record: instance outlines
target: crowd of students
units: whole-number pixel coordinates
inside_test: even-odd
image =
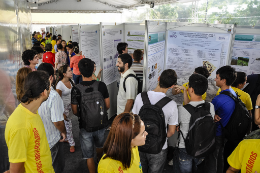
[[[96,67],[95,62],[82,56],[76,43],[67,42],[60,37],[52,36],[48,33],[44,34],[46,41],[42,47],[38,43],[36,32],[32,37],[33,49],[24,51],[22,57],[25,66],[17,71],[16,87],[17,99],[21,102],[9,118],[6,125],[5,136],[10,164],[10,172],[55,172],[59,173],[63,172],[65,164],[63,149],[63,143],[68,142],[70,146],[70,152],[75,152],[75,143],[72,130],[72,118],[73,114],[79,118],[80,142],[82,153],[82,157],[86,160],[89,172],[110,173],[135,173],[139,172],[148,173],[162,173],[167,159],[168,145],[167,139],[177,132],[180,134],[177,148],[174,153],[173,166],[173,172],[189,173],[194,172],[216,173],[249,172],[260,172],[260,139],[252,137],[249,133],[251,129],[240,125],[249,121],[256,125],[260,125],[260,94],[256,100],[252,100],[249,94],[241,90],[246,83],[247,77],[245,73],[236,71],[231,66],[223,66],[216,71],[216,86],[220,88],[214,99],[210,102],[205,101],[208,87],[208,79],[210,75],[207,69],[203,67],[197,67],[184,85],[177,85],[177,73],[171,69],[164,70],[159,78],[157,87],[152,91],[142,92],[143,74],[142,58],[144,53],[140,50],[135,50],[133,54],[128,54],[127,43],[119,43],[117,47],[118,55],[117,65],[120,76],[120,80],[117,98],[117,115],[109,128],[107,111],[110,107],[110,98],[106,84],[100,81],[102,69],[95,75]],[[177,106],[176,102],[166,96],[167,90],[171,90],[173,95],[182,94],[184,99],[183,105]],[[234,129],[240,128],[239,133],[235,133],[229,128],[231,123]],[[243,117],[244,122],[234,121],[238,115]],[[95,164],[94,157],[96,151],[98,161],[98,165]],[[253,136],[260,134],[259,130],[255,130]],[[253,101],[256,106],[252,117]],[[106,129],[110,131],[108,136],[105,135]],[[226,134],[231,133],[232,138]],[[47,42],[52,37],[51,43]],[[248,139],[243,139],[246,135]]]

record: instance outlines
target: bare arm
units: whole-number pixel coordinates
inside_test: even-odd
[[[77,115],[77,105],[73,104],[71,104],[73,114],[76,115]]]
[[[256,109],[255,110],[255,121],[254,119],[255,123],[255,124],[260,125],[260,108]],[[260,94],[259,94],[256,101],[256,106],[260,106]]]
[[[53,122],[56,128],[62,133],[66,133],[66,131],[64,121],[59,121],[57,122]]]
[[[176,125],[168,125],[167,136],[168,139],[170,137],[175,133],[176,129]]]
[[[132,99],[128,99],[126,104],[124,112],[130,112],[133,106],[134,100]]]
[[[21,162],[19,163],[10,163],[10,173],[24,173],[25,172],[24,163],[25,162]]]
[[[98,73],[97,77],[100,81],[101,77],[101,73],[103,69],[100,69],[99,73]]]
[[[107,98],[105,100],[104,98],[106,109],[108,110],[110,107],[110,100],[111,99]]]
[[[230,166],[226,172],[227,173],[238,173],[240,171]]]
[[[56,89],[56,90],[60,96],[61,98],[62,96],[62,91],[58,89]]]
[[[190,101],[188,97],[188,95],[186,89],[184,89],[183,92],[184,101],[184,105],[188,104]]]

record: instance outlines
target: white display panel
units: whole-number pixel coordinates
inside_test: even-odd
[[[260,35],[257,35],[253,33],[251,34],[240,34],[238,28],[238,32],[235,36],[234,44],[233,49],[230,65],[236,69],[236,71],[239,71],[247,73],[247,75],[254,74],[260,74]],[[256,34],[257,30],[253,29]],[[258,32],[259,34],[259,29]]]
[[[76,42],[79,43],[79,36],[78,29],[79,29],[78,25],[75,25],[71,27],[71,34],[72,40],[71,38],[72,42]]]
[[[63,41],[64,40],[67,42],[71,40],[71,26],[65,25],[63,25],[62,28],[61,33]]]
[[[137,23],[138,24],[125,24],[125,40],[128,45],[128,53],[131,54],[137,49],[144,50],[145,31],[145,26]]]
[[[100,25],[81,25],[79,31],[80,36],[79,40],[80,46],[80,50],[82,51],[82,55],[86,58],[88,58],[95,62],[97,66],[100,66]]]

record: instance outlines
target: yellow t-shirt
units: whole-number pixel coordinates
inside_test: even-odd
[[[186,83],[182,85],[186,88],[188,97],[190,101],[190,97],[188,91],[189,85],[188,87],[189,82]],[[205,100],[206,100],[207,93],[206,92],[202,95],[202,99]],[[181,91],[182,93],[184,92],[182,91]],[[183,104],[184,106],[184,103]]]
[[[54,47],[56,44],[56,40],[52,40],[51,42],[52,46],[52,53],[56,53]]]
[[[104,155],[103,156],[99,163],[98,168],[98,173],[142,173],[142,168],[139,155],[138,147],[134,147],[132,150],[133,154],[132,161],[132,165],[126,170],[123,169],[123,166],[121,162],[116,160],[114,160],[110,158],[103,159]]]
[[[253,107],[250,95],[247,93],[235,87],[231,87],[238,95],[241,100],[245,105],[248,110],[252,110],[253,108]],[[221,91],[220,87],[216,95],[219,95]]]
[[[45,43],[44,42],[40,43],[45,47]]]
[[[250,172],[251,173],[255,173],[255,171],[259,172],[260,170],[260,139],[246,139],[241,142],[240,143],[228,158],[227,160],[228,160],[229,165],[236,169],[241,170],[242,173]]]
[[[24,162],[25,172],[28,173],[43,173],[41,172],[50,173],[55,173],[52,164],[52,159],[51,154],[46,135],[43,123],[41,118],[38,113],[34,114],[20,104],[15,110],[10,117],[7,122],[5,132],[5,138],[8,148],[9,162],[14,163]]]

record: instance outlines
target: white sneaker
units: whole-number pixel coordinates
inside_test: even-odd
[[[168,164],[168,165],[172,166],[173,164],[173,159],[169,161]]]

